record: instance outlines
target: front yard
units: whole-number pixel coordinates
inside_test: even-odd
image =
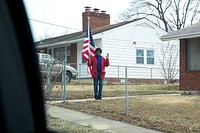
[[[128,115],[125,114],[125,99],[105,100],[99,101],[76,102],[75,103],[69,102],[58,104],[56,105],[66,108],[100,116],[107,118],[125,122],[160,131],[168,133],[200,133],[200,119],[199,115],[200,111],[200,96],[137,96],[135,97],[129,98]]]
[[[82,102],[69,102],[58,104],[56,105],[66,108],[100,116],[107,118],[125,122],[160,131],[168,133],[200,133],[200,119],[199,115],[200,111],[200,97],[193,95],[178,95],[182,93],[182,92],[178,90],[178,85],[136,85],[128,84],[128,95],[134,97],[129,97],[128,102],[128,115],[125,114],[126,108],[125,106],[126,104],[125,98],[121,98],[112,100],[104,99],[106,97],[112,97],[125,96],[125,85],[119,84],[105,84],[103,91],[103,100],[92,101]],[[93,84],[80,84],[72,83],[67,86],[67,99],[80,99],[93,98]],[[51,100],[55,98],[62,98],[62,87],[58,84],[52,87],[51,96]],[[156,94],[179,94],[177,95],[154,95]]]

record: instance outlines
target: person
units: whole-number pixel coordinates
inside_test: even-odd
[[[93,79],[94,89],[94,96],[95,100],[102,100],[102,94],[104,78],[106,73],[105,71],[105,67],[108,67],[110,65],[109,60],[109,56],[108,52],[106,58],[102,57],[101,55],[102,51],[101,48],[96,48],[95,52],[95,56],[89,57],[88,66],[92,66],[92,68],[91,75]]]

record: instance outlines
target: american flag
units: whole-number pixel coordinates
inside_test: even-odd
[[[92,35],[91,29],[89,27],[89,25],[86,31],[86,34],[83,45],[82,52],[82,56],[85,61],[88,62],[89,56],[94,56],[95,54],[95,47]],[[88,73],[91,73],[92,67],[87,66],[88,68]]]

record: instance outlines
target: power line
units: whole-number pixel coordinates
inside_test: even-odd
[[[80,30],[81,29],[72,28],[68,27],[55,24],[51,23],[38,20],[34,19],[28,18],[29,20],[37,22],[46,24],[58,27],[70,29],[76,30]]]

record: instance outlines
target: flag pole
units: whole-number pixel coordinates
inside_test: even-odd
[[[89,42],[88,49],[89,57],[90,55],[90,17],[88,17],[88,26],[87,31],[88,29],[88,34]]]

